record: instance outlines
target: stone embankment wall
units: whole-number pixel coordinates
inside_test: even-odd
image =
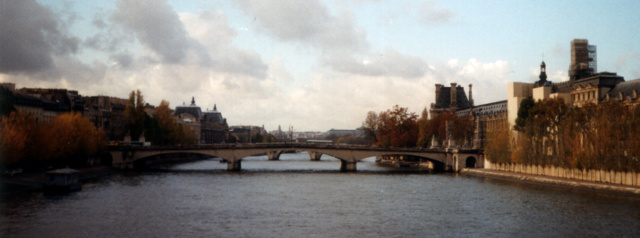
[[[583,170],[550,166],[515,164],[493,164],[485,160],[485,169],[491,169],[526,174],[539,175],[569,179],[616,184],[634,186],[640,186],[640,173],[636,172],[626,172],[599,170]]]

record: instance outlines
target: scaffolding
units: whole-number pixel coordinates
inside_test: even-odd
[[[597,64],[596,45],[589,45],[587,39],[574,39],[571,43],[571,63],[570,67],[569,72],[570,79],[575,80],[593,75],[597,70]]]

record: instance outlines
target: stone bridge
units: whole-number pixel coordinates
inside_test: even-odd
[[[256,155],[268,155],[269,160],[278,160],[280,154],[284,151],[307,151],[312,160],[319,160],[322,153],[341,160],[340,171],[356,171],[356,163],[366,158],[387,155],[410,155],[420,157],[441,166],[444,170],[456,172],[465,167],[481,168],[484,164],[484,157],[481,150],[449,149],[428,149],[406,148],[385,148],[362,146],[346,146],[324,145],[296,144],[230,144],[228,145],[217,145],[178,147],[173,146],[167,147],[125,146],[110,147],[108,151],[115,167],[124,169],[133,168],[136,163],[144,162],[148,159],[165,154],[195,154],[221,158],[228,163],[227,170],[232,171],[239,171],[241,167],[241,162],[243,158]]]

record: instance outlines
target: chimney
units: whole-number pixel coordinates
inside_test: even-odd
[[[435,95],[436,99],[435,97],[436,102],[436,104],[440,96],[441,88],[444,86],[441,84],[437,84],[435,85],[436,87],[436,97]]]
[[[457,107],[457,83],[451,83],[450,98],[451,107]]]
[[[472,96],[472,84],[469,84],[469,101],[471,106],[474,106],[474,104]]]

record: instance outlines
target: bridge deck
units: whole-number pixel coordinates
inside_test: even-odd
[[[368,157],[390,155],[411,155],[426,158],[432,161],[445,164],[453,169],[464,167],[464,158],[473,157],[474,161],[480,162],[482,151],[470,149],[431,149],[409,148],[387,148],[366,146],[320,145],[301,144],[297,143],[291,144],[277,143],[279,144],[237,144],[215,145],[183,146],[125,146],[109,147],[108,150],[112,157],[115,165],[124,168],[130,167],[131,164],[139,160],[163,154],[178,153],[187,153],[200,154],[218,157],[224,159],[230,163],[229,170],[239,170],[241,160],[246,157],[261,154],[266,154],[278,157],[281,151],[290,150],[296,150],[307,151],[316,154],[326,154],[338,158],[344,164],[340,167],[345,170],[355,170],[355,164],[359,161]]]

